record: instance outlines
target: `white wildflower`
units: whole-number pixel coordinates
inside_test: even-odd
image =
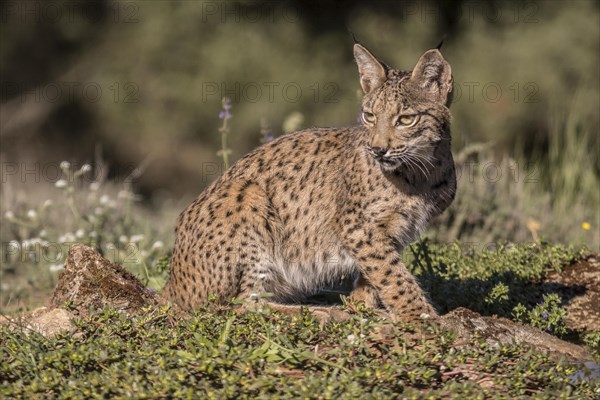
[[[76,241],[76,237],[73,233],[69,232],[68,232],[63,235],[60,236],[58,240],[59,242],[64,243],[74,242]]]
[[[59,180],[55,182],[55,187],[59,188],[63,188],[67,187],[68,184],[66,180],[62,179]]]
[[[116,247],[114,243],[110,242],[106,244],[106,248],[109,250],[114,250]]]
[[[422,313],[420,316],[421,319],[429,319],[431,317],[430,314],[426,313]]]
[[[8,247],[12,247],[18,249],[22,248],[21,247],[21,243],[15,240],[10,240],[8,244]]]
[[[249,295],[249,299],[251,300],[255,300],[258,299],[258,294],[256,293],[252,293]]]
[[[44,229],[40,231],[39,234],[40,237],[44,237],[47,236],[47,231]]]
[[[11,220],[13,220],[15,217],[14,213],[11,211],[6,211],[4,215],[6,219]]]
[[[55,272],[60,271],[64,269],[64,264],[53,264],[49,266],[49,270],[52,272]]]
[[[140,253],[141,257],[146,257],[148,256],[148,252],[145,250],[141,250]]]
[[[95,238],[97,237],[97,233],[96,231],[93,231],[89,232],[88,236],[91,238]]]
[[[80,171],[83,173],[86,173],[92,170],[92,168],[90,164],[85,164],[81,167]]]
[[[347,340],[352,343],[356,340],[356,336],[353,334],[351,334],[347,336]]]
[[[110,201],[110,197],[107,195],[105,194],[101,196],[99,202],[104,205],[108,204]]]
[[[90,185],[90,190],[93,191],[98,191],[100,187],[100,183],[98,182],[92,182]]]
[[[85,235],[85,231],[83,229],[79,229],[75,232],[75,236],[78,238],[83,238]]]
[[[60,168],[63,169],[69,169],[70,167],[70,163],[68,161],[64,161],[60,163]]]
[[[132,243],[137,243],[145,239],[143,234],[135,234],[137,235],[132,235],[130,239]]]
[[[136,199],[136,195],[133,193],[129,191],[125,190],[121,190],[118,194],[118,198],[131,200],[135,200]]]
[[[28,218],[32,219],[32,220],[37,218],[37,212],[33,209],[29,209],[27,213]]]
[[[267,274],[263,273],[260,273],[258,276],[259,279],[261,280],[265,280],[267,278]]]
[[[10,288],[11,287],[7,284],[5,283],[1,283],[3,284],[0,284],[0,290],[4,291],[8,291]]]
[[[123,235],[122,234],[119,238],[119,242],[122,243],[127,243],[129,239],[128,238],[127,236]]]
[[[164,246],[163,242],[159,240],[159,241],[154,242],[152,246],[152,248],[153,250],[162,248]]]
[[[43,203],[42,208],[44,208],[44,209],[49,207],[53,205],[53,201],[50,199],[48,199]]]

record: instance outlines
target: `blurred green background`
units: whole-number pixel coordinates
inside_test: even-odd
[[[438,220],[428,234],[438,241],[467,240],[476,242],[550,240],[599,247],[600,162],[598,141],[600,8],[597,1],[446,1],[438,2],[280,1],[93,1],[10,1],[1,3],[0,54],[1,99],[0,124],[2,175],[2,213],[28,209],[27,203],[50,195],[42,191],[54,189],[43,167],[67,160],[76,166],[88,162],[98,171],[102,159],[103,173],[119,185],[136,166],[144,171],[133,180],[133,190],[142,194],[139,203],[170,236],[175,214],[221,173],[219,119],[222,96],[231,96],[233,105],[229,143],[234,161],[259,144],[262,129],[276,136],[296,127],[354,125],[358,113],[359,87],[349,30],[379,58],[398,69],[411,69],[421,53],[445,38],[442,52],[452,66],[456,88],[455,102],[452,107],[454,148],[459,172],[459,191],[455,205]],[[3,240],[22,239],[20,230],[2,225]],[[28,167],[41,171],[41,181],[22,174]]]

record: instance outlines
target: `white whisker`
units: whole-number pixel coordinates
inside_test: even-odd
[[[433,157],[426,155],[414,152],[415,153],[410,153],[413,155],[418,158],[424,162],[426,162],[434,169],[435,169],[435,165],[432,162]]]
[[[427,177],[429,176],[427,171],[425,167],[425,169],[421,166],[419,161],[417,158],[413,158],[412,155],[405,153],[404,155],[408,161],[409,161],[421,171],[423,175]]]

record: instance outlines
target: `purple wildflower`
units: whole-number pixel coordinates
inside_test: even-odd
[[[229,167],[229,156],[230,150],[227,145],[227,136],[230,131],[228,124],[228,120],[232,118],[232,114],[230,113],[231,105],[231,100],[227,97],[222,98],[222,104],[223,110],[219,113],[219,118],[223,120],[223,124],[219,129],[221,136],[221,150],[216,154],[223,158],[224,165],[227,170]]]
[[[548,317],[548,313],[546,312],[545,311],[542,315],[543,320],[544,319],[547,319]]]
[[[223,109],[224,110],[219,113],[219,118],[222,119],[227,120],[229,119],[233,116],[230,112],[231,107],[231,103],[229,98],[225,97],[222,102]]]

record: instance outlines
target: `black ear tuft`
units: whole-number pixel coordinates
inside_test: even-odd
[[[444,34],[441,39],[439,43],[435,48],[435,49],[440,50],[441,50],[442,47],[445,40],[446,40],[447,36],[447,34]]]
[[[360,44],[354,33],[355,32],[352,32],[349,28],[348,31],[352,37],[354,44]]]

